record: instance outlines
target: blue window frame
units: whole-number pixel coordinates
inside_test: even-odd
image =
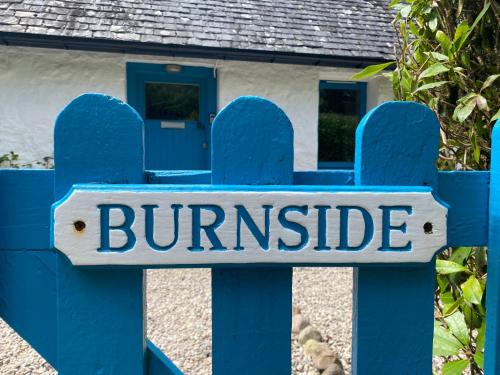
[[[366,112],[366,83],[362,82],[354,82],[320,81],[319,88],[318,146],[318,169],[348,169],[353,168],[354,148],[355,130],[357,125]]]

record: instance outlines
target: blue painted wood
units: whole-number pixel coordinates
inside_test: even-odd
[[[146,179],[147,183],[152,184],[209,184],[211,180],[211,171],[176,171],[146,171]]]
[[[53,199],[53,171],[0,171],[0,210],[9,214],[0,217],[0,315],[63,374],[135,374],[144,372],[155,374],[179,374],[178,370],[150,341],[145,348],[143,333],[142,276],[141,270],[76,270],[68,265],[65,258],[51,251],[28,251],[48,247],[48,208]],[[435,172],[433,161],[436,156],[438,132],[433,114],[416,104],[388,103],[371,112],[363,121],[358,132],[355,179],[358,186],[352,188],[353,171],[292,172],[293,156],[291,127],[284,114],[269,102],[256,98],[244,98],[236,101],[220,115],[214,128],[214,138],[219,145],[214,155],[214,173],[193,171],[165,172],[150,171],[146,174],[149,183],[192,184],[216,183],[225,184],[274,184],[347,185],[344,189],[385,189],[376,185],[427,185],[438,189],[438,196],[449,204],[449,243],[455,245],[481,245],[486,244],[489,172]],[[427,267],[364,267],[356,271],[353,373],[401,373],[401,368],[417,373],[429,373],[432,336],[432,303],[434,272],[432,265]],[[281,267],[227,268],[214,270],[213,282],[214,350],[214,374],[242,373],[277,374],[290,372],[290,339],[291,269]],[[56,197],[61,198],[74,182],[141,183],[144,178],[141,155],[141,121],[135,112],[116,100],[100,95],[85,95],[75,100],[59,117],[56,128]],[[500,257],[494,249],[500,232],[496,205],[498,154],[493,152],[490,236],[486,365],[488,373],[499,373],[498,347],[500,340],[497,321],[500,302],[499,281]],[[328,190],[341,188],[318,186],[282,186],[283,190]],[[200,187],[200,189],[235,189],[232,185]],[[493,150],[499,147],[499,130],[494,130]],[[380,342],[391,358],[380,355]],[[175,189],[192,188],[178,184]],[[388,310],[391,324],[380,324],[387,321]],[[258,142],[242,142],[257,138]]]
[[[452,172],[438,172],[438,197],[449,205],[448,224],[448,241],[450,246],[483,246],[487,244],[488,238],[487,224],[488,220],[489,172],[479,171],[456,171]],[[327,185],[350,186],[354,184],[354,171],[344,170],[322,170],[318,171],[300,171],[294,172],[294,185]],[[155,184],[208,184],[211,177],[211,171],[147,171],[148,183]]]
[[[54,200],[53,185],[54,174],[52,170],[21,170],[11,169],[9,170],[0,170],[0,212],[9,214],[0,214],[0,249],[4,250],[9,249],[46,249],[50,247],[50,235],[49,231],[50,223],[50,207]]]
[[[500,374],[500,327],[499,323],[500,315],[500,126],[498,120],[492,132],[491,161],[490,199],[489,207],[490,211],[489,218],[488,264],[486,295],[486,313],[485,354],[485,375]]]
[[[56,366],[56,281],[55,277],[56,269],[56,255],[52,250],[40,251],[27,251],[17,250],[0,252],[0,316],[41,355],[53,366]]]
[[[271,375],[291,374],[291,338],[292,268],[260,268],[212,269],[212,338],[213,374],[219,375],[249,374]],[[212,131],[213,148],[212,163],[212,184],[291,184],[293,177],[293,131],[290,122],[282,110],[267,100],[254,97],[242,97],[229,104],[215,119]]]
[[[174,184],[158,185],[136,184],[74,184],[68,192],[68,195],[75,190],[101,192],[105,191],[114,192],[122,192],[122,191],[151,193],[152,192],[219,192],[226,192],[230,191],[241,192],[306,192],[328,192],[332,193],[337,192],[351,192],[355,193],[364,192],[384,192],[389,193],[426,192],[430,193],[433,191],[431,187],[421,186],[390,186],[386,185],[378,186],[366,186],[360,185],[356,186],[328,185],[231,185],[221,185],[213,184],[209,185],[201,184]],[[53,205],[53,208],[64,203],[69,197],[65,196]]]
[[[462,246],[485,246],[488,241],[488,213],[490,173],[479,171],[461,171],[459,172],[442,172],[438,173],[438,196],[449,205],[448,218],[448,242],[449,246],[457,247]]]
[[[369,374],[400,375],[403,369],[414,374],[432,374],[433,309],[434,285],[434,262],[418,267],[375,267],[357,268],[354,272],[353,347],[353,374],[363,375]],[[424,185],[437,187],[437,172],[435,168],[439,142],[439,125],[432,111],[425,107],[415,103],[389,102],[376,107],[365,116],[358,127],[356,135],[355,180],[356,185]],[[381,350],[388,354],[381,356]]]
[[[321,170],[319,171],[298,171],[293,173],[293,183],[296,185],[354,185],[354,172],[351,170]],[[209,184],[211,180],[211,171],[146,171],[147,183],[152,184]]]
[[[322,170],[318,171],[300,171],[294,172],[294,185],[345,185],[349,186],[354,184],[354,172],[351,170]]]
[[[136,109],[144,119],[145,125],[145,164],[148,169],[180,170],[185,169],[209,169],[210,163],[210,113],[216,113],[216,100],[217,96],[216,79],[212,68],[202,67],[182,66],[182,70],[177,73],[167,72],[165,64],[133,63],[127,63],[127,98],[130,105]],[[185,129],[169,129],[161,128],[161,121],[146,118],[145,103],[145,84],[150,82],[161,83],[188,84],[195,85],[199,88],[199,121],[185,121]],[[205,142],[208,147],[202,147]]]
[[[146,374],[149,375],[183,375],[183,374],[168,357],[164,355],[164,353],[149,340],[147,340],[146,357]]]
[[[135,375],[144,373],[144,356],[145,348],[143,318],[143,271],[138,269],[126,270],[84,270],[73,268],[63,255],[57,255],[57,368],[60,375],[98,374]],[[55,195],[57,200],[66,194],[72,185],[77,182],[122,183],[143,183],[142,119],[132,108],[116,99],[98,94],[87,94],[74,99],[58,116],[55,128]]]

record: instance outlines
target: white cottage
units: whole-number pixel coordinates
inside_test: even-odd
[[[85,92],[102,92],[125,100],[140,113],[145,121],[146,169],[208,169],[210,164],[210,123],[218,111],[234,98],[243,95],[258,95],[272,100],[286,112],[295,128],[295,170],[348,167],[352,161],[355,123],[368,109],[392,97],[390,85],[380,78],[364,82],[352,82],[350,77],[362,67],[391,60],[393,56],[393,37],[387,0],[224,0],[2,0],[0,6],[0,154],[16,151],[23,162],[36,161],[53,154],[52,132],[56,115],[73,98]]]

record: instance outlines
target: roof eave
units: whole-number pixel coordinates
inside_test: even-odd
[[[287,52],[281,52],[243,49],[211,47],[178,45],[105,39],[49,35],[22,33],[0,31],[0,43],[6,45],[43,48],[51,48],[73,50],[151,55],[172,56],[198,58],[263,62],[304,65],[360,68],[370,65],[390,61],[384,58],[340,56]]]

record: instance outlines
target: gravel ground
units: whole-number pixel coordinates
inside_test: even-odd
[[[169,356],[187,375],[207,375],[211,373],[211,311],[210,270],[204,269],[148,270],[148,292],[147,296],[148,316],[147,328],[149,338]],[[345,370],[350,373],[352,289],[352,268],[295,268],[294,273],[293,296],[294,302],[310,320],[312,325],[318,329],[333,350],[340,354]],[[9,326],[0,320],[0,375],[51,375],[56,373],[42,358],[12,331]],[[304,356],[294,337],[292,341],[293,374],[314,375],[319,374]]]

